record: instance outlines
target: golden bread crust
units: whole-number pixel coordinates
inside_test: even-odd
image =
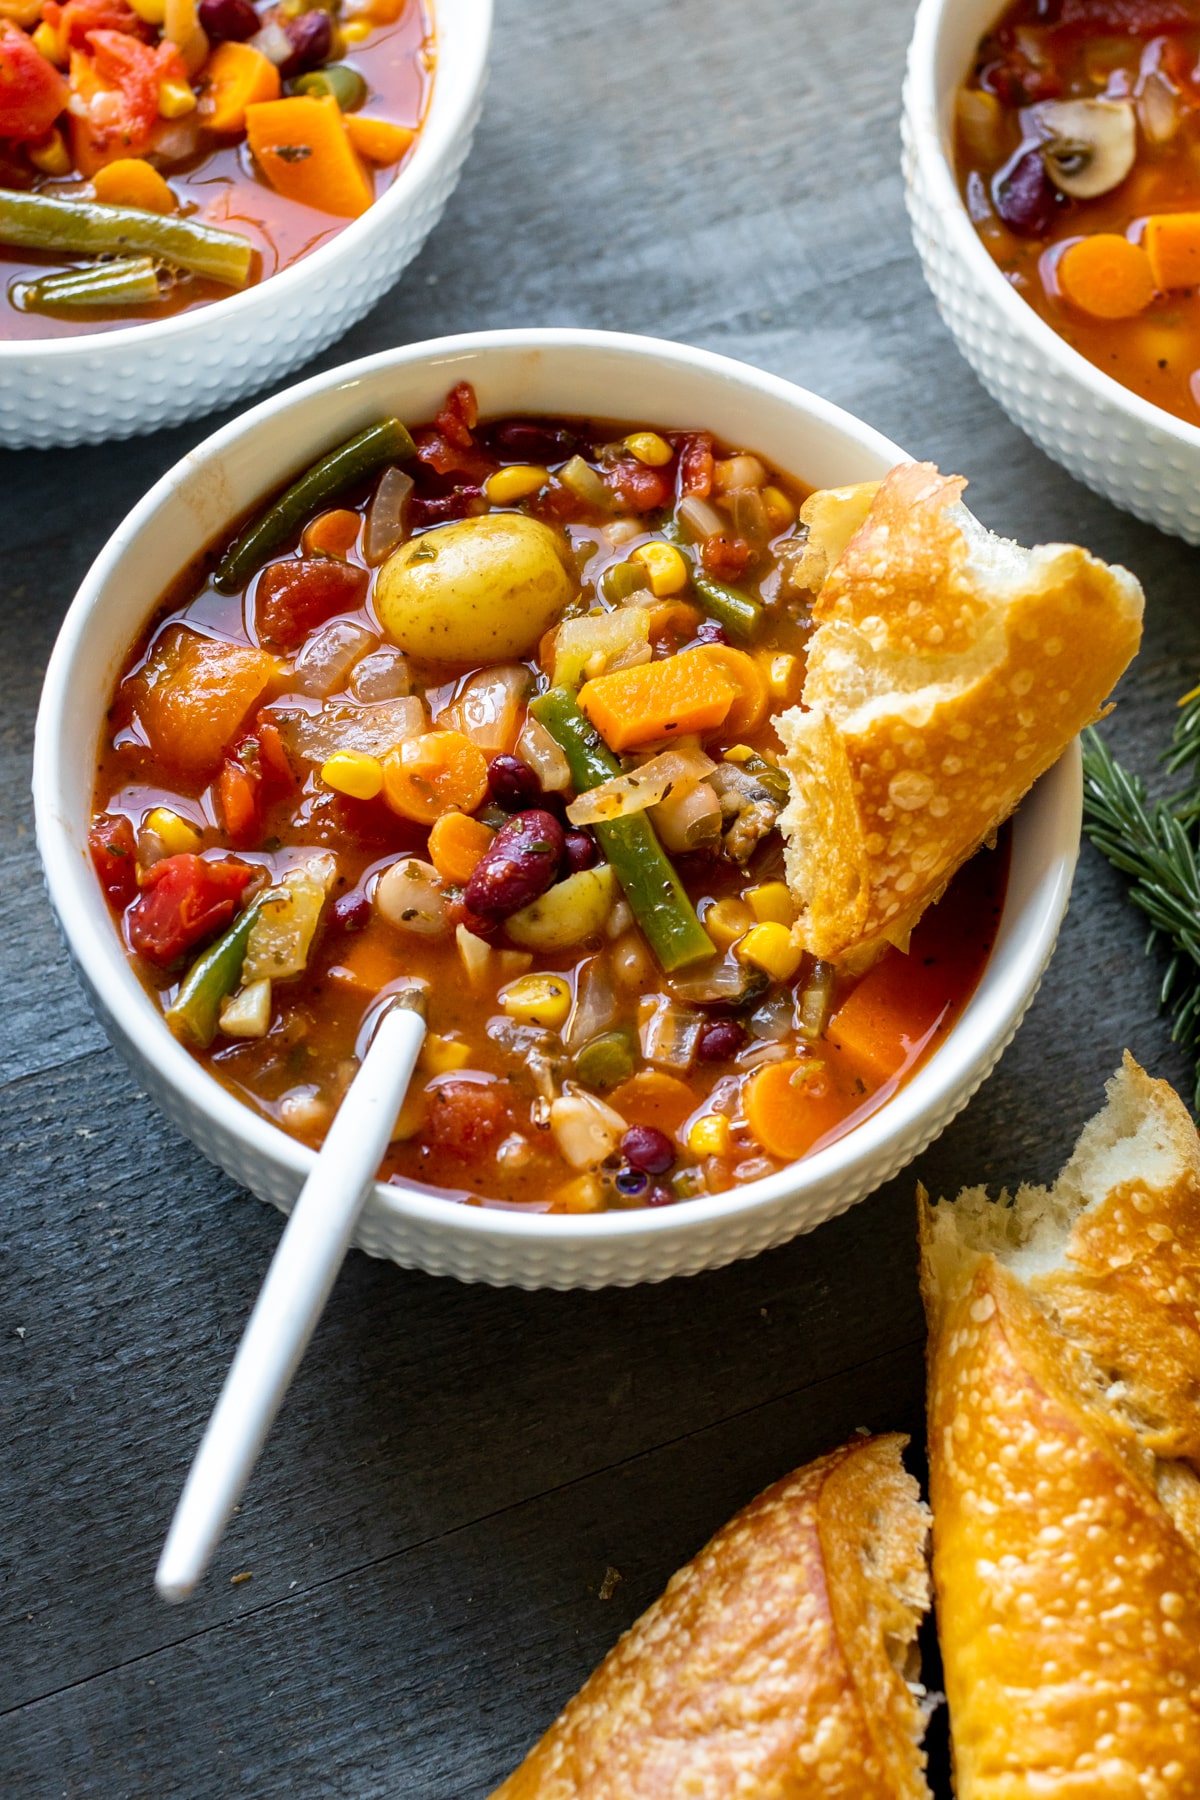
[[[793,795],[781,818],[789,883],[800,910],[796,938],[813,956],[861,965],[890,942],[904,945],[912,926],[958,868],[994,831],[1082,727],[1094,719],[1139,645],[1143,596],[1136,579],[1072,546],[1047,546],[1027,552],[988,537],[957,503],[965,483],[924,463],[891,470],[875,495],[864,522],[829,569],[817,598],[802,703],[777,720]],[[831,824],[826,797],[838,800]]]
[[[930,1292],[929,1429],[935,1588],[959,1800],[1195,1800],[1200,1789],[1200,1562],[1143,1473],[1132,1434],[1073,1392],[1061,1341],[1015,1277],[989,1254],[962,1261],[952,1292]]]
[[[493,1800],[728,1800],[752,1794],[759,1800],[892,1800],[928,1796],[918,1744],[924,1720],[888,1649],[910,1643],[928,1599],[924,1560],[926,1514],[915,1483],[899,1464],[905,1439],[893,1436],[853,1443],[779,1481],[750,1504],[671,1580],[663,1595],[629,1630]]]

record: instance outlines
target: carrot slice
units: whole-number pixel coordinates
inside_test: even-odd
[[[724,721],[724,730],[738,734],[752,731],[758,727],[766,716],[769,703],[769,691],[765,677],[758,663],[745,652],[727,645],[713,644],[704,647],[696,653],[707,659],[735,687],[735,698]]]
[[[106,204],[132,207],[165,215],[175,212],[178,204],[175,195],[166,180],[154,166],[142,158],[119,158],[98,169],[92,179],[96,199]]]
[[[324,512],[306,526],[302,535],[302,546],[305,553],[343,559],[356,543],[362,522],[360,515],[349,509],[338,508]]]
[[[620,751],[673,736],[712,731],[723,725],[738,692],[731,680],[699,649],[603,675],[585,683],[579,694],[579,705],[612,749]]]
[[[481,804],[487,792],[487,761],[481,750],[462,734],[449,730],[429,732],[405,742],[383,759],[384,797],[392,810],[419,823],[432,824],[444,814],[454,811],[471,812]]]
[[[356,217],[365,212],[375,198],[372,180],[358,157],[345,130],[342,114],[334,97],[293,96],[245,107],[247,139],[254,157],[270,184],[283,196],[337,217]]]
[[[1150,215],[1146,223],[1144,240],[1156,287],[1161,292],[1200,286],[1200,212],[1192,212]]]
[[[652,1125],[670,1134],[675,1134],[699,1103],[699,1096],[681,1080],[656,1070],[642,1070],[610,1091],[605,1097],[606,1104],[612,1106],[629,1124]]]
[[[1114,233],[1098,233],[1071,244],[1057,263],[1058,284],[1066,298],[1081,310],[1096,318],[1112,320],[1133,317],[1143,311],[1153,299],[1156,285],[1149,255],[1141,247]]]
[[[251,105],[277,101],[281,90],[279,71],[269,59],[246,43],[226,41],[219,44],[209,58],[203,72],[203,85],[198,109],[201,120],[212,131],[222,134],[241,133],[246,127],[246,110]]]
[[[755,1140],[772,1156],[791,1162],[805,1155],[817,1141],[842,1123],[846,1116],[845,1100],[836,1090],[826,1070],[814,1062],[791,1060],[769,1064],[753,1076],[745,1088],[744,1105],[747,1125]]]
[[[379,118],[351,113],[345,116],[344,125],[352,146],[363,159],[376,166],[389,166],[397,162],[406,154],[416,135],[414,131]]]
[[[370,929],[358,938],[351,947],[329,971],[329,979],[339,987],[365,994],[375,994],[404,973],[404,965],[394,950]]]
[[[947,1003],[943,982],[920,961],[893,950],[889,952],[865,975],[831,1019],[826,1035],[830,1044],[848,1058],[861,1073],[877,1085],[900,1072],[944,1014]]]
[[[431,829],[428,842],[429,857],[441,878],[456,884],[465,884],[492,843],[494,834],[485,824],[463,812],[447,812],[437,820]]]

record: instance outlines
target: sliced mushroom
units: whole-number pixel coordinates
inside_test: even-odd
[[[1056,188],[1075,199],[1090,199],[1111,191],[1124,180],[1132,168],[1136,151],[1136,128],[1133,104],[1127,100],[1085,99],[1041,103],[1033,112],[1042,140],[1042,152],[1047,171]]]

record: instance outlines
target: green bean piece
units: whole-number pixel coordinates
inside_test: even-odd
[[[575,1074],[580,1082],[595,1091],[601,1091],[613,1087],[633,1074],[636,1058],[630,1035],[625,1031],[613,1030],[602,1034],[588,1041],[579,1051],[575,1061]]]
[[[332,64],[305,73],[289,84],[289,92],[318,98],[332,96],[343,113],[359,110],[367,97],[368,90],[366,81],[357,70],[347,64]]]
[[[639,812],[591,826],[607,859],[615,870],[632,911],[666,973],[716,955],[716,948],[704,929],[645,812]],[[566,688],[555,688],[531,702],[530,711],[563,749],[577,793],[585,791],[620,773],[620,764],[576,704],[575,698]]]
[[[762,606],[747,595],[716,580],[700,567],[691,553],[691,542],[677,520],[671,520],[663,528],[663,535],[683,553],[690,566],[689,572],[692,586],[707,612],[732,636],[745,641],[754,637],[762,621]]]
[[[292,538],[313,512],[327,504],[348,487],[366,479],[384,465],[409,460],[415,453],[415,445],[406,427],[396,418],[389,418],[358,433],[315,463],[244,529],[224,555],[213,577],[215,587],[224,592],[236,592],[276,550]]]
[[[252,928],[259,911],[266,902],[289,897],[286,889],[270,888],[257,895],[221,936],[199,956],[184,979],[175,1000],[164,1015],[172,1033],[181,1041],[197,1048],[208,1049],[216,1033],[221,1004],[238,986]]]
[[[21,284],[18,290],[21,310],[41,312],[63,309],[139,306],[156,303],[163,298],[154,258],[134,257],[93,264]]]
[[[247,238],[202,224],[191,218],[159,215],[145,210],[83,201],[67,201],[44,195],[0,189],[0,243],[41,250],[87,254],[132,253],[151,256],[228,286],[242,289],[249,279],[255,250]]]

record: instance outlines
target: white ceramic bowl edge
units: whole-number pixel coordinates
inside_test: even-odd
[[[1200,429],[1150,404],[1102,372],[1060,338],[1008,284],[976,234],[959,195],[953,169],[952,130],[954,94],[970,65],[977,41],[1002,10],[998,0],[921,0],[909,49],[902,118],[906,202],[924,274],[959,348],[987,390],[1034,442],[1084,483],[1133,515],[1192,543],[1200,542]]]
[[[86,846],[95,755],[107,699],[130,644],[157,604],[165,571],[181,566],[241,511],[331,444],[388,411],[417,420],[431,416],[454,380],[472,380],[484,414],[520,411],[616,417],[707,428],[755,449],[814,485],[876,478],[904,454],[867,426],[786,382],[718,356],[653,340],[565,330],[494,332],[407,347],[322,375],[267,401],[202,444],[163,478],[115,532],[80,588],[50,661],[39,716],[33,775],[38,834],[50,895],[73,959],[114,1042],[180,1129],[236,1179],[286,1211],[312,1163],[312,1153],[233,1098],[175,1042],[127,962],[90,866]],[[1033,998],[1065,912],[1079,840],[1082,779],[1075,747],[1030,795],[1014,821],[1012,872],[995,946],[978,988],[943,1046],[887,1105],[840,1141],[790,1169],[745,1187],[663,1210],[562,1218],[456,1205],[411,1190],[378,1186],[364,1213],[356,1240],[367,1252],[458,1279],[535,1287],[625,1285],[713,1267],[784,1241],[843,1210],[896,1173],[951,1120],[994,1066]]]

